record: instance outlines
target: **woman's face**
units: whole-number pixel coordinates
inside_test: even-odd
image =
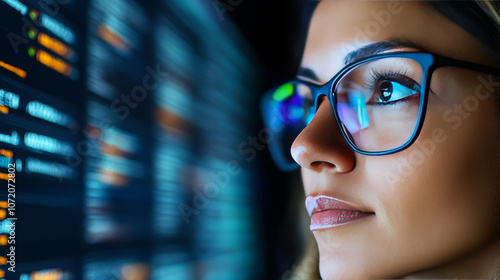
[[[345,223],[332,222],[339,211],[333,210],[312,214],[313,232],[319,246],[321,275],[325,279],[355,278],[360,279],[393,278],[408,276],[441,278],[467,277],[472,278],[488,277],[499,263],[500,249],[500,120],[494,95],[499,93],[500,83],[491,80],[491,76],[461,68],[445,67],[437,70],[433,76],[424,125],[416,142],[408,148],[395,154],[380,156],[366,156],[353,152],[343,138],[333,115],[329,102],[322,102],[314,118],[296,139],[291,152],[301,167],[307,201],[320,195],[331,197],[345,202],[336,208],[351,208],[364,211]],[[486,52],[477,40],[433,9],[428,3],[419,2],[341,1],[322,1],[318,6],[312,19],[301,67],[313,71],[319,82],[325,83],[343,67],[343,60],[348,53],[368,44],[393,39],[412,43],[429,52],[483,64],[492,64]],[[416,51],[410,43],[390,51]]]

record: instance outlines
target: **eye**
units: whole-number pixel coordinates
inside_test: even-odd
[[[371,97],[367,104],[378,105],[389,105],[408,100],[409,98],[418,96],[420,90],[420,86],[414,81],[411,78],[399,76],[397,80],[390,80],[385,77],[379,78],[374,87]]]
[[[393,92],[393,88],[392,83],[388,81],[384,81],[381,85],[381,100],[385,102],[387,102],[391,97]]]

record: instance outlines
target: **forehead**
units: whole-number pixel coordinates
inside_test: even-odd
[[[312,69],[321,81],[328,81],[343,65],[345,56],[350,52],[370,43],[395,39],[413,42],[428,51],[435,53],[480,63],[488,63],[489,59],[485,54],[484,48],[478,40],[435,10],[430,3],[422,1],[322,1],[318,5],[312,18],[301,67]]]

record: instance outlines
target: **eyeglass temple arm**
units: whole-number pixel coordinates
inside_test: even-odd
[[[500,76],[500,68],[498,68],[491,66],[483,65],[471,62],[456,59],[448,57],[433,54],[434,59],[435,63],[433,64],[437,67],[446,66],[453,66],[470,69],[476,71],[484,73],[490,73],[495,75]]]

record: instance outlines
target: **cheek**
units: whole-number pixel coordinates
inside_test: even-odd
[[[409,149],[390,156],[378,158],[367,158],[365,163],[370,182],[379,182],[373,185],[372,190],[378,201],[378,213],[385,230],[386,237],[394,241],[389,245],[392,252],[404,254],[422,252],[422,262],[441,262],[458,255],[464,254],[500,236],[500,212],[497,208],[500,204],[499,188],[500,176],[499,149],[500,130],[493,99],[482,102],[475,111],[470,111],[467,115],[461,116],[461,126],[455,127],[442,118],[443,108],[429,106],[426,123],[417,141]],[[434,129],[442,129],[445,141],[438,143],[432,138]],[[414,264],[419,262],[413,258]]]

